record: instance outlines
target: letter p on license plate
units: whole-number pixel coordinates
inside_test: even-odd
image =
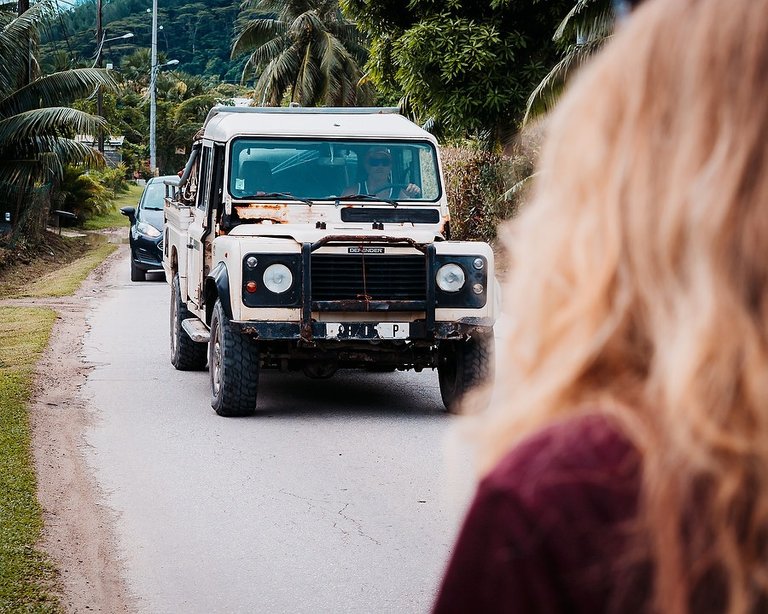
[[[385,323],[326,323],[326,338],[349,339],[407,339],[409,335],[409,323],[396,323],[389,322]]]

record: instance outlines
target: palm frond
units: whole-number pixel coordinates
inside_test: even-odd
[[[0,149],[34,138],[50,135],[54,136],[73,131],[83,133],[91,132],[100,126],[105,126],[105,121],[101,118],[89,114],[79,110],[66,107],[48,107],[24,112],[0,120]]]
[[[244,65],[241,76],[241,83],[245,83],[253,75],[259,74],[261,70],[268,66],[291,46],[290,40],[286,36],[270,41],[253,52]]]
[[[269,41],[255,50],[249,59],[249,63],[255,68],[262,67],[270,62],[291,45],[291,40],[286,36],[282,36]]]
[[[20,155],[13,159],[5,159],[0,162],[0,183],[13,183],[29,185],[35,182],[44,181],[61,177],[65,164],[82,164],[90,166],[99,166],[104,164],[103,157],[98,151],[87,145],[65,138],[40,137],[27,140],[20,149]]]
[[[49,106],[59,104],[63,101],[72,101],[86,96],[93,92],[98,86],[110,91],[117,91],[118,85],[109,72],[103,69],[82,68],[63,71],[42,77],[17,90],[10,92],[8,96],[0,99],[0,117],[6,117],[11,114],[18,113],[41,106]]]
[[[582,43],[604,37],[612,32],[614,21],[612,5],[610,0],[578,0],[574,6],[559,25],[552,40],[563,42],[577,42]]]
[[[517,182],[508,190],[503,194],[503,199],[507,201],[512,200],[517,196],[524,192],[529,185],[539,173],[534,172],[532,174]]]
[[[230,56],[233,59],[242,54],[264,45],[271,40],[285,34],[287,27],[285,23],[276,19],[260,18],[249,22],[237,35],[234,41]]]
[[[342,43],[327,31],[319,41],[320,70],[324,78],[325,86],[322,95],[326,102],[335,106],[349,106],[355,104],[357,85],[362,76],[359,68]]]
[[[304,105],[310,105],[340,101],[344,104],[353,104],[358,94],[362,92],[371,97],[371,85],[359,88],[362,72],[359,67],[368,59],[363,37],[340,10],[338,0],[247,0],[247,5],[251,10],[260,12],[260,16],[252,19],[239,31],[233,44],[232,57],[247,50],[252,52],[243,70],[243,81],[254,71],[262,70],[255,87],[255,99],[270,104],[279,104],[286,92],[292,91],[292,99]],[[278,32],[273,28],[268,27],[263,14],[269,11],[276,12],[282,29]]]
[[[181,102],[176,109],[174,118],[177,123],[190,119],[199,117],[203,120],[210,108],[216,104],[216,97],[208,94],[202,94],[188,99]]]
[[[322,75],[312,53],[311,45],[305,45],[301,57],[299,68],[295,82],[292,100],[298,102],[303,106],[314,106],[318,104],[322,91]]]
[[[279,104],[286,91],[293,86],[295,76],[298,72],[300,62],[299,55],[295,46],[291,46],[270,62],[264,70],[255,86],[256,100],[261,101],[268,101],[270,105],[275,106]]]
[[[608,39],[602,38],[580,45],[572,45],[567,51],[565,56],[543,79],[530,95],[526,104],[526,110],[523,120],[523,126],[532,119],[544,115],[554,107],[568,79],[572,76],[573,72],[585,63]]]
[[[28,68],[30,45],[36,46],[38,38],[37,29],[46,7],[42,4],[37,4],[5,25],[0,33],[0,73],[0,91],[7,91],[16,85],[19,76],[25,74]]]

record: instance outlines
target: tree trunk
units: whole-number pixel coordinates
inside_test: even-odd
[[[21,197],[27,200],[27,205],[23,207],[12,232],[11,245],[25,244],[29,246],[35,246],[44,242],[45,231],[50,211],[50,186],[45,186],[34,190]]]

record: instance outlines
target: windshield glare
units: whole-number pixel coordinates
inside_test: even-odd
[[[155,181],[147,184],[141,201],[141,208],[146,209],[155,209],[162,210],[164,205],[165,189],[165,184],[161,181]]]
[[[360,197],[365,195],[401,201],[435,202],[440,198],[441,190],[435,149],[429,141],[335,141],[287,139],[273,140],[240,138],[232,143],[229,185],[229,191],[234,199],[247,199],[275,193],[284,193],[292,196],[314,200]]]

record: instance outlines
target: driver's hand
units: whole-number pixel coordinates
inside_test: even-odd
[[[413,183],[409,183],[404,190],[406,194],[413,197],[421,195],[421,189],[417,185]]]

